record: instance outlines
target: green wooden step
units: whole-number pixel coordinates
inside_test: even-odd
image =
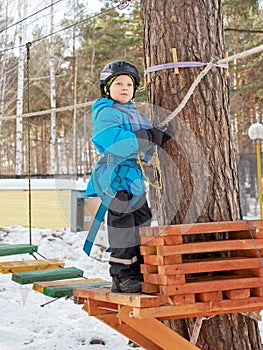
[[[77,268],[73,267],[69,267],[67,268],[59,268],[48,270],[42,270],[26,272],[16,273],[12,274],[12,280],[20,284],[27,284],[40,281],[49,281],[66,279],[73,278],[82,277],[84,272],[81,270]]]
[[[73,289],[77,289],[81,288],[83,289],[93,287],[97,288],[103,286],[107,285],[111,285],[111,282],[105,282],[96,282],[84,284],[69,285],[53,287],[46,287],[44,290],[44,295],[49,296],[54,298],[68,296],[72,296],[73,294]]]
[[[1,244],[0,247],[0,256],[6,256],[10,255],[23,254],[37,252],[38,248],[36,245],[24,244],[13,244],[15,245],[7,244]]]

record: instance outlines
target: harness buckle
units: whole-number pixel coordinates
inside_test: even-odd
[[[115,157],[113,154],[108,154],[107,157],[107,163],[105,163],[109,166],[115,166],[116,165],[114,161]]]
[[[111,190],[110,186],[107,186],[107,187],[104,192],[104,194],[105,194],[112,198],[112,199],[115,198],[116,194],[116,192],[113,194],[108,191]]]

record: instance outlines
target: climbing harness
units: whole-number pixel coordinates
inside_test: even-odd
[[[125,159],[112,155],[108,155],[105,159],[106,164],[114,166],[117,168],[117,173],[112,182],[100,196],[102,201],[98,209],[90,229],[84,245],[83,249],[87,255],[90,255],[91,250],[97,233],[106,213],[120,186],[127,174],[130,167],[136,165],[137,158],[129,159]]]

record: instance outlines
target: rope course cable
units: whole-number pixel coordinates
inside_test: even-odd
[[[131,1],[132,0],[126,1],[122,0],[116,5],[110,8],[95,14],[89,17],[77,22],[71,24],[58,30],[48,34],[40,38],[36,39],[30,42],[33,44],[37,43],[41,41],[50,37],[51,36],[56,35],[61,32],[71,28],[79,25],[89,20],[105,14],[115,9],[119,9],[122,10],[128,6]],[[3,53],[12,50],[20,48],[25,46],[25,44],[21,44],[23,45],[20,45],[5,49],[0,51],[0,53]]]
[[[41,111],[28,113],[17,115],[5,116],[1,117],[1,120],[11,120],[23,117],[23,118],[27,118],[45,115],[49,114],[52,112],[61,112],[71,110],[75,108],[84,108],[88,106],[90,106],[96,101],[94,100],[92,101],[90,101],[78,104],[52,109]]]
[[[63,0],[57,0],[57,1],[37,11],[32,14],[27,16],[28,17],[23,18],[20,20],[14,23],[13,23],[5,28],[1,29],[0,28],[0,33],[4,32],[5,31],[6,31],[14,26],[15,26],[27,20],[44,11],[52,6],[53,6],[62,1],[65,1]]]

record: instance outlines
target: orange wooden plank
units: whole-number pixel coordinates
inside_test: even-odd
[[[74,296],[83,298],[92,299],[108,302],[110,302],[122,305],[126,305],[140,307],[160,306],[160,300],[158,296],[155,296],[136,293],[112,293],[109,289],[105,288],[88,288],[86,289],[78,289],[74,290]]]
[[[171,302],[170,304],[178,305],[179,304],[191,304],[195,303],[196,300],[195,295],[194,293],[190,293],[192,294],[178,295],[174,296],[170,296],[169,299]]]
[[[251,297],[251,298],[240,300],[227,300],[217,301],[213,302],[188,304],[176,305],[161,305],[160,307],[140,309],[141,308],[133,308],[133,313],[135,318],[145,319],[149,318],[168,319],[176,319],[193,317],[204,316],[210,316],[219,314],[223,314],[239,312],[244,312],[263,309],[263,297]]]
[[[199,282],[187,283],[180,285],[171,285],[167,286],[159,285],[160,293],[167,296],[174,295],[192,293],[198,293],[212,291],[217,291],[221,290],[222,291],[235,289],[254,288],[263,286],[263,278],[258,277],[244,278],[236,278],[235,280],[233,276],[229,276],[228,280],[225,276],[220,280],[215,280],[205,281]]]
[[[164,245],[182,244],[182,236],[171,236],[165,235],[167,236],[161,235],[153,237],[141,237],[141,245],[153,246]]]
[[[144,274],[158,273],[158,267],[157,265],[153,265],[141,264],[140,267],[141,272]]]
[[[255,241],[258,248],[259,249],[263,248],[263,239],[258,239],[254,241],[251,240],[228,240],[218,241],[204,242],[188,243],[180,245],[162,246],[157,246],[157,254],[166,256],[171,255],[176,255],[200,253],[209,252],[214,252],[234,250],[246,250],[253,249]]]
[[[203,234],[217,232],[242,231],[249,229],[248,228],[248,223],[245,221],[226,221],[224,222],[212,222],[189,224],[175,225],[152,227],[146,227],[140,228],[140,233],[141,237],[146,236],[156,236],[161,234],[164,235],[180,235],[199,234]],[[263,227],[262,220],[254,220],[250,222],[251,228],[254,226],[258,226],[261,230]]]
[[[190,224],[172,225],[166,226],[150,227],[146,227],[140,228],[140,236],[156,236],[161,234],[166,235],[166,234],[171,235],[180,235],[199,234],[203,234],[217,232],[247,231],[248,229],[248,223],[250,224],[251,230],[255,230],[259,231],[263,230],[263,220],[253,220],[249,221],[233,221],[215,222],[211,222]]]
[[[108,313],[118,312],[118,304],[106,302],[99,300],[87,299],[87,300],[82,309],[88,313],[90,315],[88,316],[93,316],[100,315]]]
[[[197,347],[178,334],[170,328],[166,326],[161,322],[153,318],[147,318],[147,320],[138,319],[131,316],[131,308],[124,306],[120,311],[118,316],[120,320],[146,337],[152,341],[163,349],[168,350],[175,350],[173,349],[182,350],[202,350]]]
[[[222,291],[216,291],[212,292],[209,292],[197,293],[195,296],[197,302],[203,302],[216,301],[223,300],[223,295]]]
[[[186,282],[185,277],[184,275],[174,275],[168,276],[156,274],[144,274],[144,281],[147,283],[149,283],[161,285],[166,285],[183,284]]]
[[[154,246],[140,246],[140,250],[142,255],[156,255],[157,253],[156,247]]]
[[[148,294],[154,293],[158,293],[159,291],[159,285],[147,283],[145,282],[143,282],[142,285],[142,292]]]
[[[164,349],[160,347],[144,336],[139,332],[129,326],[123,322],[120,322],[120,321],[115,314],[101,314],[103,315],[99,315],[95,316],[96,318],[107,325],[123,335],[127,338],[131,340],[135,343],[140,345],[144,349],[158,350],[162,350]]]
[[[144,258],[144,262],[145,264],[162,266],[163,265],[168,265],[180,263],[182,262],[182,256],[180,255],[171,255],[167,256],[157,255],[144,255],[143,258]]]
[[[260,260],[257,258],[243,258],[236,257],[238,258],[218,258],[202,260],[197,260],[187,261],[182,264],[158,266],[158,273],[162,275],[187,274],[192,273],[222,271],[242,269],[258,268],[262,267]]]
[[[250,289],[238,289],[234,290],[224,291],[223,293],[225,300],[226,298],[229,299],[233,300],[240,299],[246,299],[250,297]]]

